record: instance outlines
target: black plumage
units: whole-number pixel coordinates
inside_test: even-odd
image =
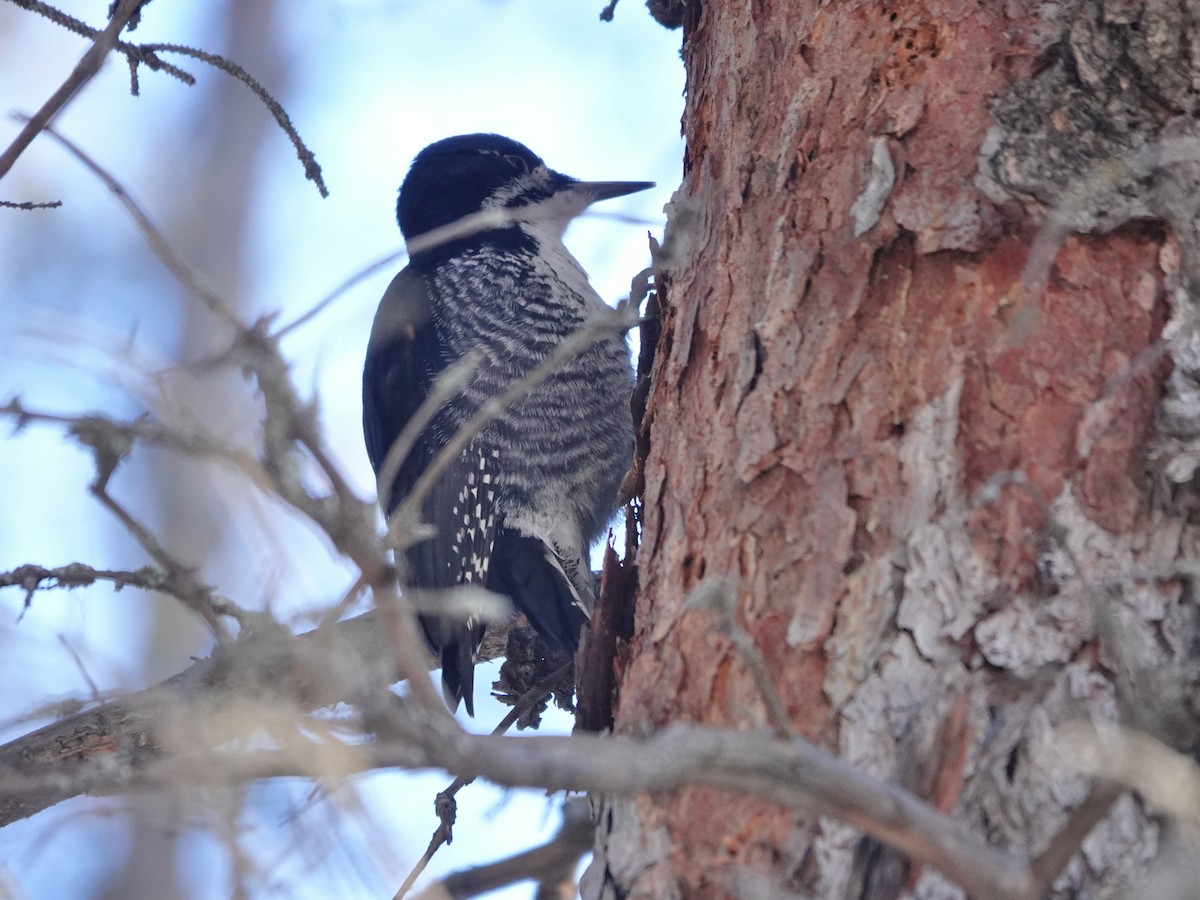
[[[412,250],[414,239],[485,209],[505,210],[509,221],[413,252],[408,266],[393,279],[377,311],[364,368],[364,432],[369,455],[377,474],[396,437],[425,400],[438,374],[475,348],[484,358],[462,391],[442,406],[420,435],[382,504],[388,514],[406,497],[439,450],[481,406],[538,365],[603,305],[580,266],[560,242],[567,223],[593,202],[650,187],[648,183],[580,182],[551,170],[524,145],[497,135],[466,135],[437,142],[418,154],[400,190],[397,220]],[[633,379],[625,337],[612,334],[568,362],[479,433],[433,485],[422,506],[423,520],[434,527],[434,536],[405,551],[407,581],[416,588],[440,589],[473,582],[509,597],[549,642],[573,653],[594,599],[587,550],[612,516],[618,486],[630,460],[632,437],[628,400]],[[422,617],[424,635],[440,658],[447,701],[473,712],[471,674],[483,627],[478,621]]]

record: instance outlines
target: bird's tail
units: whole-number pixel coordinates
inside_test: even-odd
[[[474,649],[479,643],[474,631],[470,626],[460,626],[455,638],[441,645],[442,677],[443,692],[447,703],[451,710],[456,710],[461,700],[468,714],[473,717],[474,713],[473,700],[473,681],[475,657]]]
[[[554,549],[541,539],[504,527],[497,529],[490,572],[490,585],[492,589],[511,598],[518,610],[524,613],[536,630],[548,641],[571,653],[577,651],[581,627],[588,619],[593,602],[592,592],[587,585],[577,586],[568,573],[568,569],[580,566],[582,562],[564,563]]]

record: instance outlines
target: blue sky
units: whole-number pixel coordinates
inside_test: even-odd
[[[454,133],[495,130],[525,142],[554,168],[585,179],[658,181],[657,189],[606,205],[643,221],[642,225],[591,217],[573,226],[566,239],[604,297],[616,301],[647,260],[646,230],[661,234],[662,208],[680,179],[682,88],[679,35],[655,24],[640,4],[625,0],[611,24],[597,21],[601,2],[447,0],[437,3],[332,0],[289,4],[271,31],[289,75],[281,100],[322,165],[332,196],[320,199],[281,133],[269,134],[251,165],[253,190],[246,255],[252,262],[245,308],[290,320],[366,263],[400,247],[393,214],[396,189],[413,155],[429,142]],[[97,409],[128,417],[153,404],[135,376],[173,365],[182,302],[113,199],[58,148],[42,138],[0,185],[5,200],[62,198],[65,208],[49,213],[0,212],[0,329],[11,338],[0,364],[0,401],[18,393],[29,405],[63,412]],[[253,861],[252,897],[378,897],[395,889],[433,830],[432,801],[446,775],[384,773],[356,780],[329,800],[311,798],[307,782],[250,787],[234,820],[244,833],[239,847]],[[72,650],[101,690],[136,689],[184,667],[203,644],[186,630],[173,648],[147,623],[162,623],[161,601],[99,589],[40,595],[22,619],[20,592],[0,593],[0,724],[6,739],[30,727],[39,704],[89,692]],[[198,93],[225,75],[190,64],[203,83],[193,90],[154,72],[142,72],[142,97],[129,96],[127,67],[113,60],[58,121],[58,126],[131,188],[170,238],[203,226],[172,205],[190,139],[211,124],[197,119]],[[91,462],[53,430],[34,428],[0,439],[0,570],[28,562],[55,565],[77,560],[101,566],[136,566],[145,560],[86,494]],[[255,497],[231,474],[206,470],[203,476],[229,518],[218,521],[220,553],[203,571],[240,603],[263,597],[288,622],[335,601],[350,573],[302,521]],[[0,896],[95,897],[134,847],[124,800],[66,803],[0,832]],[[359,381],[366,334],[391,269],[366,280],[283,345],[300,387],[317,398],[335,457],[364,498],[374,491],[360,433]],[[452,871],[529,847],[555,831],[556,804],[539,795],[473,786],[460,795],[458,839],[436,857],[430,873]],[[60,82],[85,50],[85,43],[10,5],[0,6],[0,110],[33,112]],[[231,862],[209,801],[202,816],[166,800],[158,806],[187,898],[228,896]],[[215,4],[158,1],[132,39],[211,47]],[[234,433],[254,411],[237,392],[194,399]],[[155,454],[141,454],[113,486],[135,506]],[[107,2],[63,3],[66,11],[95,24]],[[480,702],[475,727],[490,727],[503,710]],[[0,141],[6,144],[18,127],[0,120]],[[527,886],[503,895],[529,897]]]

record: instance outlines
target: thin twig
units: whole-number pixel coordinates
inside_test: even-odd
[[[9,0],[16,5],[41,15],[57,25],[80,36],[95,40],[98,31],[84,22],[62,11],[50,4],[44,3],[39,0]]]
[[[314,183],[323,199],[330,193],[324,182],[321,169],[314,155],[304,142],[281,104],[255,79],[241,66],[219,55],[178,44],[163,43],[138,45],[142,52],[155,55],[165,52],[180,54],[202,61],[229,74],[247,86],[268,109],[295,149],[304,169],[306,178]]]
[[[431,838],[429,845],[394,896],[393,900],[402,900],[442,845],[451,843],[453,839],[453,828],[456,812],[456,793],[475,779],[458,777],[435,798],[435,807],[440,821]],[[569,675],[575,664],[572,660],[544,678],[523,694],[505,717],[496,725],[491,734],[497,736],[505,734],[519,719],[551,693],[563,679]]]
[[[107,477],[98,477],[90,487],[90,491],[97,500],[116,517],[139,544],[168,574],[168,580],[176,586],[170,593],[205,620],[219,642],[228,643],[232,636],[222,617],[222,612],[228,612],[228,604],[223,604],[220,611],[215,603],[212,588],[198,580],[194,570],[185,566],[165,549],[151,531],[107,492]]]
[[[341,297],[358,284],[381,270],[393,265],[406,256],[406,252],[401,250],[390,253],[370,263],[352,275],[323,297],[305,312],[286,325],[279,328],[275,333],[277,338],[281,338],[311,321]]]
[[[1044,851],[1031,863],[1030,870],[1035,881],[1039,883],[1044,894],[1048,895],[1051,887],[1096,825],[1105,818],[1116,801],[1127,790],[1122,786],[1111,782],[1101,781],[1094,785],[1082,804],[1071,812],[1066,822],[1052,839]]]
[[[219,641],[226,642],[232,637],[222,617],[228,615],[243,623],[246,613],[229,601],[217,597],[211,587],[202,583],[193,569],[184,565],[165,549],[150,530],[108,493],[107,486],[112,475],[138,439],[161,439],[166,443],[205,455],[207,444],[198,449],[191,439],[172,434],[169,430],[143,419],[132,423],[118,423],[96,415],[72,417],[27,410],[17,398],[0,408],[0,414],[13,417],[19,428],[36,421],[69,425],[71,436],[93,453],[97,475],[89,489],[95,498],[116,517],[148,554],[162,568],[162,581],[151,588],[169,593],[203,618]],[[27,568],[23,574],[27,580],[35,573]],[[27,586],[27,605],[32,591]]]
[[[0,180],[6,175],[16,161],[39,133],[46,129],[54,118],[99,71],[107,55],[117,43],[118,35],[138,13],[145,0],[120,0],[112,14],[109,23],[98,35],[69,76],[33,116],[28,117],[24,127],[0,156]],[[27,4],[16,0],[20,6]]]
[[[256,485],[267,488],[268,479],[260,462],[249,452],[231,447],[197,432],[185,432],[143,416],[133,420],[122,421],[95,414],[70,415],[30,409],[18,398],[14,398],[0,408],[0,416],[12,417],[18,430],[32,423],[39,423],[65,426],[71,436],[90,447],[98,440],[116,443],[143,443],[164,448],[200,459],[216,460],[242,472]]]
[[[466,898],[478,896],[521,881],[535,880],[538,885],[537,897],[562,896],[562,891],[573,884],[573,872],[579,860],[590,848],[594,832],[587,800],[576,796],[563,803],[563,820],[559,832],[545,844],[502,860],[456,872],[417,894],[418,900],[433,900],[437,898]]]
[[[123,16],[110,40],[106,37],[117,22],[118,8],[108,27],[102,32],[40,0],[10,0],[17,5],[44,16],[56,24],[76,34],[95,40],[91,53],[103,44],[103,52],[85,68],[83,64],[89,60],[88,54],[51,100],[68,90],[58,109],[88,80],[98,71],[104,55],[116,48],[129,62],[132,94],[139,94],[137,70],[139,65],[145,65],[153,70],[165,72],[189,85],[196,83],[193,75],[161,58],[162,53],[174,53],[196,59],[227,73],[247,86],[267,108],[293,145],[304,168],[306,178],[314,182],[322,197],[328,197],[328,191],[315,156],[303,141],[281,104],[255,79],[242,67],[225,57],[188,46],[170,43],[131,44],[118,39],[119,32],[138,15],[146,0],[125,0],[126,4],[133,2],[134,7],[128,16]],[[45,107],[25,126],[30,136],[19,149],[15,143],[0,160],[0,178],[7,172],[12,163],[39,132],[49,125],[54,113],[42,118]],[[4,165],[5,159],[16,147],[16,151],[8,165]]]
[[[0,200],[0,208],[28,211],[59,208],[63,205],[62,201],[46,201],[42,202],[30,201],[14,201]]]
[[[29,606],[34,593],[39,590],[68,589],[89,586],[98,582],[111,582],[116,590],[131,586],[150,591],[164,591],[168,581],[166,574],[150,566],[145,566],[136,570],[117,570],[97,569],[82,563],[72,563],[60,567],[48,568],[31,564],[23,565],[9,571],[0,573],[0,588],[18,586],[26,592],[25,607]]]
[[[64,635],[59,635],[59,642],[71,657],[77,669],[87,685],[93,702],[102,702],[103,697],[96,683],[88,671],[81,657]]]
[[[402,250],[390,253],[368,264],[340,284],[294,320],[276,331],[276,337],[282,337],[307,324],[359,283],[380,271],[396,263],[407,255],[407,251]],[[446,232],[439,240],[440,244],[498,226],[497,218],[490,214],[472,223],[468,229],[457,228]],[[620,213],[588,209],[581,217],[606,219],[626,224],[651,225],[661,227],[662,222]],[[529,220],[528,209],[522,208],[519,215],[514,211],[504,211],[503,223]],[[433,245],[422,242],[417,242],[418,252],[431,249]]]
[[[776,736],[784,740],[791,734],[790,724],[785,707],[767,672],[763,658],[752,637],[736,621],[729,619],[727,632],[744,665],[749,670],[763,700],[768,714],[768,719]]]

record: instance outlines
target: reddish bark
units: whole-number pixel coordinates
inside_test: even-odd
[[[620,690],[616,730],[636,735],[678,720],[764,728],[765,712],[752,680],[707,612],[686,607],[687,593],[708,575],[738,579],[738,621],[757,641],[796,730],[864,768],[906,784],[1004,846],[1036,853],[1088,783],[1040,762],[1052,742],[1045,727],[1084,710],[1111,716],[1116,693],[1087,587],[1115,577],[1148,628],[1180,599],[1177,580],[1131,582],[1134,565],[1170,565],[1189,526],[1151,504],[1145,460],[1167,361],[1145,356],[1168,320],[1165,228],[1142,220],[1102,235],[1069,235],[1058,249],[1043,289],[1030,290],[1031,249],[1050,201],[1035,185],[1004,199],[977,183],[997,100],[1057,67],[1057,43],[1098,17],[1099,2],[1070,9],[1032,3],[832,4],[706,0],[684,22],[688,86],[685,178],[666,238],[662,329],[648,405],[649,445],[636,631]],[[612,879],[633,896],[748,894],[747,884],[833,896],[848,883],[856,837],[845,828],[713,790],[691,789],[670,797],[640,798],[619,825],[626,843],[606,849]],[[1115,862],[1077,861],[1062,882],[1077,890],[1105,884],[1155,848],[1155,823],[1127,802],[1102,845]],[[852,207],[868,185],[878,138],[896,175],[877,222],[858,237]],[[1017,183],[1035,169],[1016,139],[1002,157]],[[1068,116],[1045,115],[1046,128],[1073,140],[1085,137]],[[913,889],[932,892],[937,873],[922,873]]]

